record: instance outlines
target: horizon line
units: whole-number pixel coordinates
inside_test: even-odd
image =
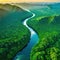
[[[58,2],[59,1],[55,2],[0,2],[1,3],[60,3],[60,1]]]

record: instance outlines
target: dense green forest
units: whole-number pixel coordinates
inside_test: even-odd
[[[5,4],[0,4],[0,59],[3,60],[12,60],[12,59],[16,54],[18,52],[24,48],[26,46],[30,39],[30,31],[22,24],[23,20],[32,15],[26,11],[23,10],[23,9],[13,5]]]
[[[35,13],[36,16],[35,17],[30,19],[27,23],[28,25],[36,31],[39,37],[39,40],[37,44],[32,48],[30,56],[30,60],[60,60],[60,9],[57,5],[53,6],[53,4],[49,5],[42,5],[44,6],[40,5],[42,6],[39,5],[35,6],[37,5],[32,5],[28,4],[27,5],[25,4],[20,4],[27,7],[26,8],[30,9],[31,11],[31,12]],[[22,50],[28,43],[30,39],[30,34],[31,36],[30,32],[22,23],[25,19],[33,15],[31,14],[30,13],[26,11],[21,8],[14,5],[6,4],[0,4],[0,59],[3,60],[12,60],[15,56],[17,53],[18,52]],[[26,6],[28,5],[28,7]]]
[[[56,9],[56,10],[51,9],[50,7],[45,9],[45,8],[41,9],[39,8],[39,9],[35,9],[35,11],[33,11],[33,9],[30,10],[33,11],[36,14],[36,17],[31,19],[27,23],[30,27],[32,27],[37,33],[39,37],[39,41],[38,44],[37,44],[33,47],[33,49],[32,48],[31,55],[30,55],[30,60],[60,60],[60,57],[59,57],[60,56],[60,15],[59,15],[60,13],[58,13],[60,9]],[[40,9],[40,10],[39,9]],[[36,12],[37,11],[37,12]],[[43,12],[42,12],[43,11]]]
[[[32,29],[33,27],[38,34],[40,38],[39,42],[33,49],[31,53],[31,60],[41,60],[39,59],[44,60],[59,60],[60,58],[58,58],[60,55],[60,46],[59,48],[60,44],[60,27],[59,29],[60,25],[60,21],[58,20],[60,20],[60,16],[54,16],[56,17],[52,16],[54,17],[48,17],[42,18],[42,19],[38,21],[36,19],[35,21],[33,20],[27,22],[31,25],[28,26],[32,26]],[[53,20],[52,21],[52,19],[53,19]],[[37,27],[36,28],[36,26],[37,26]],[[32,58],[32,56],[33,56],[33,57]]]

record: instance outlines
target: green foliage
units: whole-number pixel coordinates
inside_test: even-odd
[[[1,14],[0,15],[1,15],[0,20],[0,59],[3,60],[12,60],[12,59],[16,54],[18,52],[24,48],[26,46],[30,39],[30,32],[22,23],[23,20],[30,16],[31,16],[31,14],[16,6],[8,4],[1,4],[0,6],[0,10]],[[2,17],[2,18],[1,19],[1,17]]]
[[[37,15],[36,17],[28,21],[27,23],[30,27],[32,27],[37,33],[39,35],[39,41],[38,44],[37,44],[33,47],[32,51],[31,51],[30,60],[60,60],[60,57],[59,57],[60,56],[60,47],[59,47],[60,46],[60,15],[58,14],[58,11],[54,11],[54,13],[52,13],[53,10],[51,9],[51,10],[48,9],[40,9],[40,11],[37,10],[37,9],[35,9],[38,13],[36,13],[35,11],[32,10],[32,11],[35,12],[36,15]],[[44,11],[41,13],[41,10]],[[41,13],[41,15],[39,14],[38,13]],[[55,15],[56,12],[57,14]],[[47,13],[45,13],[47,11]],[[50,13],[49,11],[51,11]],[[44,14],[46,15],[44,16]],[[59,10],[59,9],[58,9]]]

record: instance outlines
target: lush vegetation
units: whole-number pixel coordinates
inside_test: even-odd
[[[25,11],[22,9],[16,6],[7,4],[0,4],[0,59],[3,60],[12,60],[12,59],[16,54],[16,53],[22,49],[26,46],[30,39],[30,32],[22,23],[23,20],[32,15],[26,11]]]
[[[58,12],[59,12],[59,9],[54,10],[50,8],[45,8],[47,9],[44,8],[39,10],[39,7],[38,10],[36,8],[34,12],[33,10],[35,9],[32,9],[30,10],[36,14],[36,17],[31,19],[31,20],[28,21],[28,25],[34,29],[37,33],[39,37],[39,41],[37,45],[36,43],[36,46],[34,46],[31,52],[30,59],[31,60],[60,60],[60,56],[59,58],[60,54],[60,16]],[[46,10],[47,10],[47,11],[46,12]],[[37,11],[37,12],[36,13],[36,11]],[[42,11],[43,11],[43,12],[42,13]],[[51,11],[51,12],[50,13],[50,11]],[[37,13],[38,12],[40,13]]]
[[[60,60],[60,56],[59,58],[60,54],[60,49],[59,45],[60,41],[60,34],[59,34],[56,32],[51,32],[53,33],[48,33],[48,36],[47,33],[45,34],[46,36],[39,40],[41,41],[33,48],[31,56],[31,60]]]
[[[47,5],[43,6],[45,5],[41,6],[43,5],[39,6],[33,5],[33,6],[29,4],[28,7],[32,12],[36,14],[36,16],[30,20],[29,20],[27,24],[34,29],[37,33],[39,37],[39,41],[38,44],[36,44],[33,48],[31,52],[30,59],[31,60],[60,60],[60,46],[59,48],[60,44],[60,8],[57,8],[57,5],[54,9],[54,6],[50,5]],[[14,5],[6,4],[0,4],[0,59],[3,60],[12,60],[13,58],[16,54],[18,52],[24,48],[27,44],[29,41],[30,37],[30,33],[28,29],[22,24],[23,20],[26,19],[26,18],[31,16],[31,14],[25,11],[21,8],[18,7]]]
[[[60,58],[58,58],[60,55],[60,46],[59,48],[60,44],[60,31],[59,33],[60,30],[59,25],[60,27],[60,23],[59,19],[60,21],[60,16],[57,16],[53,17],[46,17],[41,19],[41,20],[38,21],[34,20],[36,21],[32,20],[28,22],[30,27],[31,25],[33,29],[34,27],[35,30],[38,34],[40,38],[39,42],[33,49],[31,53],[31,60],[59,60]],[[53,19],[53,20],[52,21],[52,19]],[[32,22],[32,23],[31,24],[31,22]],[[36,28],[36,26],[37,26],[37,27]]]

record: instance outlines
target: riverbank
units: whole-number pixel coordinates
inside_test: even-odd
[[[38,36],[34,30],[30,27],[27,25],[27,21],[35,17],[35,14],[29,10],[24,8],[23,9],[32,14],[32,16],[28,18],[23,21],[23,25],[27,26],[25,27],[28,28],[31,34],[30,38],[30,42],[28,44],[22,51],[18,52],[13,60],[22,60],[27,59],[25,60],[30,60],[30,54],[32,49],[38,42]]]
[[[31,19],[26,23],[37,32],[39,37],[39,43],[35,45],[37,46],[33,47],[32,52],[31,50],[30,60],[60,60],[59,55],[60,57],[60,46],[59,48],[60,44],[60,14],[58,13],[60,9],[56,7],[55,9],[53,8],[51,8],[47,6],[46,8],[44,7],[45,8],[40,8],[36,7],[38,8],[34,7],[37,9],[31,8],[31,11],[35,13],[36,15],[36,17],[32,19]]]
[[[28,43],[30,39],[30,34],[31,36],[30,32],[22,23],[23,20],[31,16],[33,16],[28,12],[26,11],[21,8],[14,5],[6,4],[0,4],[0,8],[1,14],[0,13],[1,16],[0,21],[0,55],[1,53],[0,58],[2,60],[12,60],[14,56],[15,56],[17,52],[22,50]],[[5,11],[1,11],[2,9]],[[3,15],[1,15],[2,14],[3,12]]]

